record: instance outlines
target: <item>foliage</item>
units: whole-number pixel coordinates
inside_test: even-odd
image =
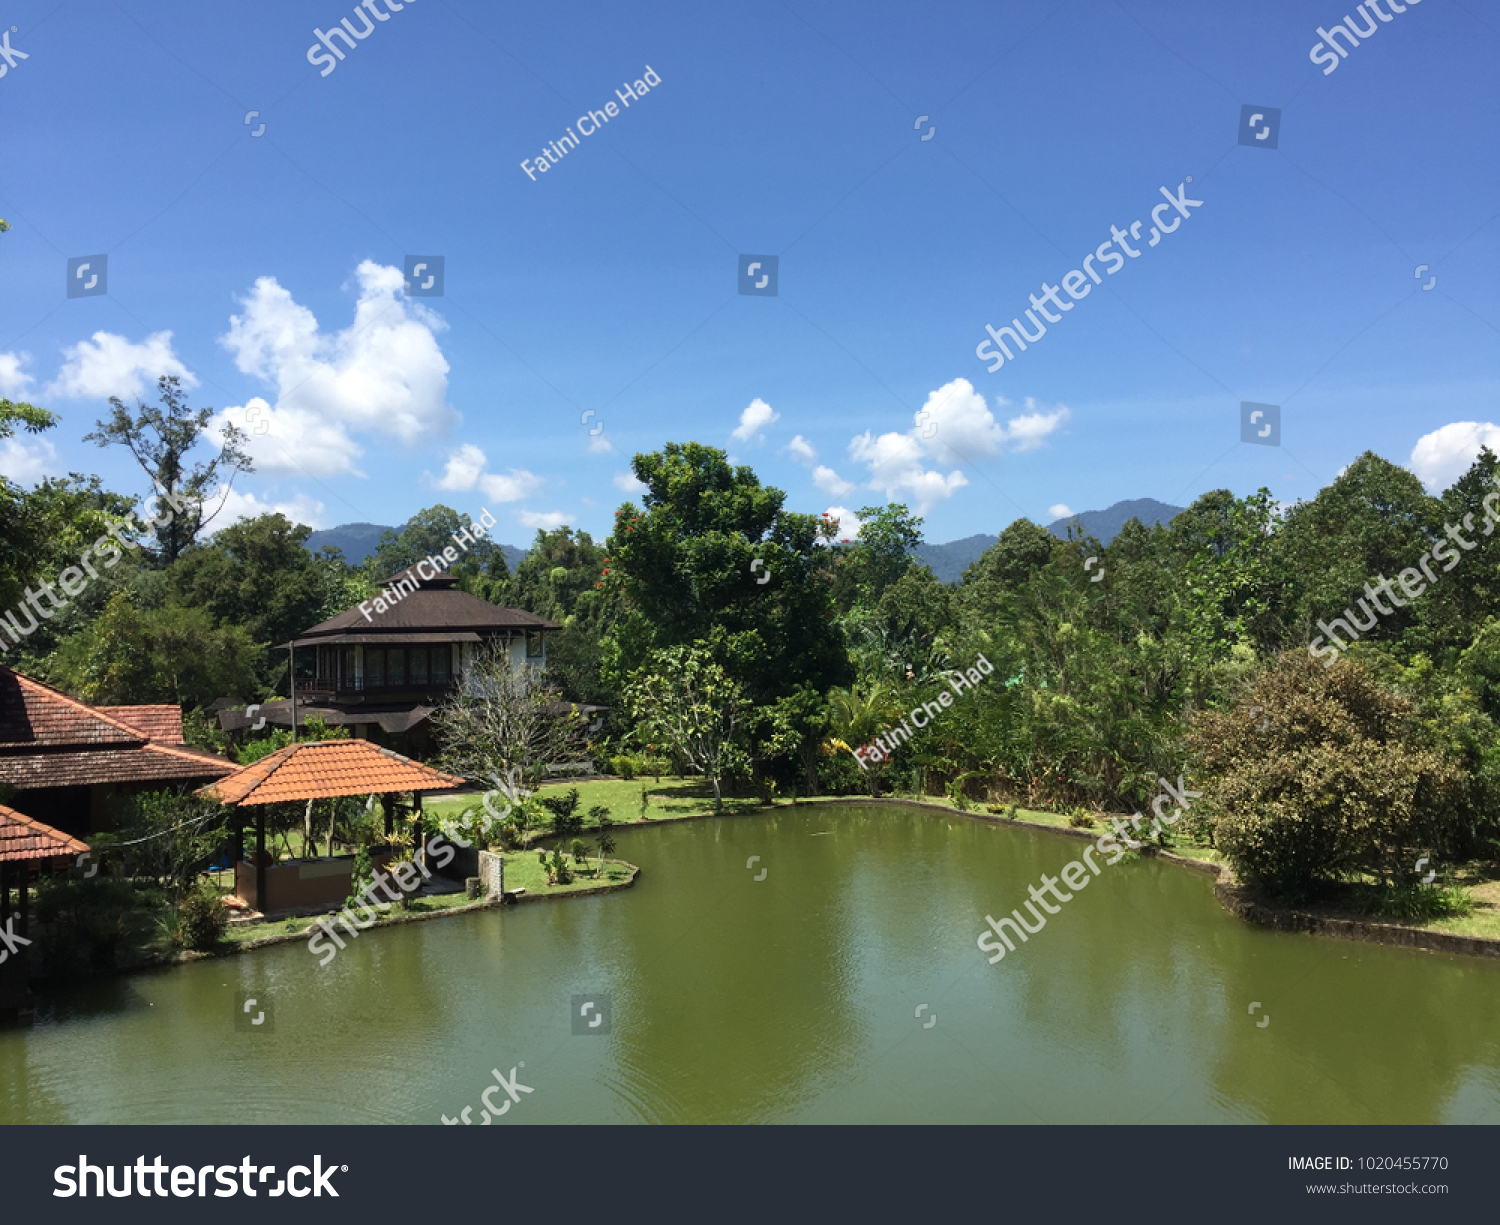
[[[188,466],[187,456],[207,434],[213,410],[206,407],[195,410],[188,408],[178,375],[166,375],[158,380],[159,407],[138,402],[134,415],[118,397],[110,397],[112,412],[109,420],[96,423],[96,429],[84,438],[101,446],[118,445],[126,448],[171,509],[161,510],[154,525],[160,558],[165,565],[174,561],[222,511],[224,502],[212,514],[205,514],[205,506],[211,495],[227,494],[236,474],[254,472],[253,464],[242,447],[248,436],[235,425],[222,423],[220,451],[213,459]]]
[[[737,739],[742,729],[744,698],[741,688],[714,659],[706,647],[695,645],[668,648],[653,654],[644,668],[635,674],[625,693],[642,732],[680,753],[693,769],[707,776],[714,790],[715,812],[722,812],[722,779],[742,768],[745,758]]]
[[[1382,687],[1364,666],[1345,659],[1326,669],[1302,652],[1291,652],[1260,676],[1236,710],[1200,714],[1190,741],[1202,775],[1194,782],[1213,821],[1215,841],[1244,880],[1281,896],[1304,897],[1331,883],[1368,872],[1387,884],[1408,880],[1422,848],[1443,844],[1452,812],[1449,799],[1461,772],[1446,754],[1425,745],[1411,700]],[[1270,716],[1262,721],[1251,707],[1259,707]]]
[[[194,951],[210,951],[222,942],[228,927],[229,914],[218,892],[206,881],[201,879],[183,897],[178,907],[174,943],[179,947]]]
[[[126,876],[151,880],[163,892],[174,907],[193,888],[201,872],[218,856],[224,842],[224,811],[215,802],[195,795],[166,790],[137,792],[116,801],[117,850]],[[112,856],[112,849],[105,845],[104,854]]]
[[[580,799],[580,791],[575,787],[560,795],[537,796],[538,801],[551,815],[552,833],[560,838],[568,838],[582,831],[584,819],[583,815],[577,811]]]
[[[65,974],[112,968],[126,933],[131,913],[148,904],[129,881],[105,872],[91,878],[77,878],[71,875],[44,878],[37,889],[34,917],[39,928],[35,940],[42,963],[50,974]]]

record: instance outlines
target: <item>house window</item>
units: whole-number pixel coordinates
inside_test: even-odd
[[[451,672],[451,647],[445,644],[440,646],[432,647],[430,655],[430,678],[433,685],[448,685],[452,679]]]
[[[373,689],[382,687],[386,684],[385,675],[385,664],[386,650],[378,648],[365,648],[364,679],[365,687]]]
[[[404,686],[407,682],[406,653],[403,648],[392,648],[386,651],[386,677],[385,684],[389,687],[397,687]]]
[[[531,659],[540,659],[544,653],[544,640],[541,631],[527,631],[526,636],[526,658]]]

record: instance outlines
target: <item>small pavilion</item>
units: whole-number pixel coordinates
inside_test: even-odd
[[[9,807],[0,804],[0,927],[14,939],[28,934],[28,891],[32,875],[37,872],[71,866],[80,855],[91,851],[87,844]],[[17,947],[13,957],[9,940],[0,949],[6,955],[0,962],[0,1006],[9,999],[24,997],[26,990],[26,975],[23,966],[24,947]],[[13,889],[17,895],[14,911],[11,903]]]
[[[337,740],[292,744],[196,792],[236,811],[232,855],[238,896],[263,915],[294,910],[312,912],[336,906],[348,897],[352,888],[354,856],[271,863],[265,847],[265,805],[371,795],[383,796],[389,832],[393,797],[405,793],[413,794],[415,810],[420,813],[423,793],[452,790],[465,786],[465,779],[440,772],[366,740]],[[244,818],[246,809],[255,809],[255,858],[247,863],[244,856]]]

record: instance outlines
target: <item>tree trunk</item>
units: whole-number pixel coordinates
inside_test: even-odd
[[[314,800],[308,799],[304,815],[304,833],[303,856],[308,857],[315,857],[315,849],[312,826],[312,811]]]
[[[722,812],[722,801],[719,775],[714,773],[711,780],[713,784],[715,805],[715,813],[718,814]]]

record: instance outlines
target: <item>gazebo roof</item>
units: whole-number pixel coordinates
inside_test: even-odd
[[[199,789],[198,793],[228,806],[239,807],[315,799],[376,794],[449,790],[463,786],[466,780],[439,772],[394,752],[362,740],[338,740],[292,744],[216,782]]]
[[[44,860],[87,853],[91,848],[81,841],[6,806],[0,804],[0,863]]]

